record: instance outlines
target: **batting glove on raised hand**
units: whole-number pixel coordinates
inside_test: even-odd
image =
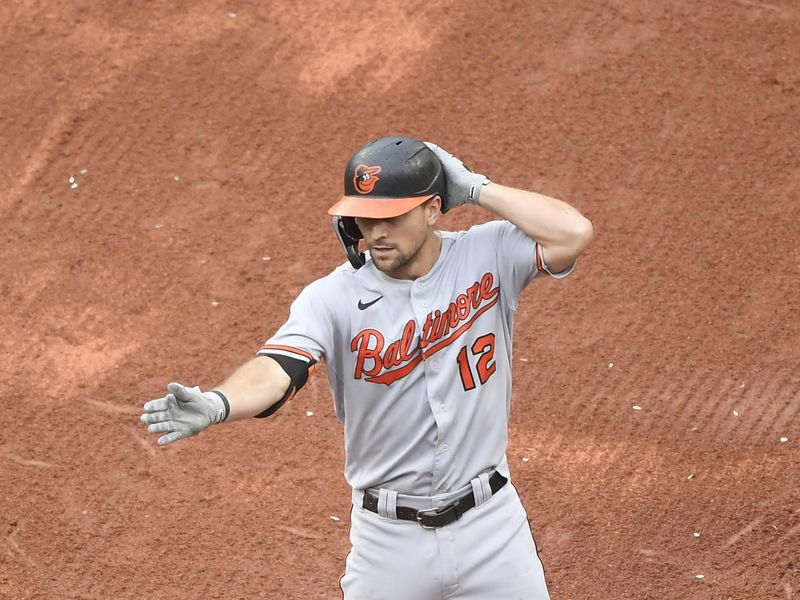
[[[167,387],[169,392],[165,397],[152,400],[144,404],[144,413],[140,417],[140,421],[149,425],[147,433],[167,433],[158,439],[158,444],[163,446],[183,438],[195,436],[210,425],[223,421],[227,416],[227,409],[221,397],[215,392],[202,392],[199,387],[188,388],[178,383],[170,383]]]
[[[486,176],[472,171],[459,159],[435,144],[426,141],[425,143],[437,156],[442,165],[445,174],[447,185],[447,198],[443,200],[443,207],[442,212],[463,204],[479,204],[480,193],[483,186],[487,185],[490,181]]]

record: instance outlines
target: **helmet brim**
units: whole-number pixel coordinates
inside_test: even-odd
[[[400,198],[384,198],[372,196],[342,196],[339,201],[328,210],[328,214],[334,216],[369,218],[383,219],[396,217],[406,213],[427,201],[437,196],[437,194]]]

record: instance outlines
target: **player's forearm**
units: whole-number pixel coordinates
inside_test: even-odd
[[[504,186],[494,183],[489,183],[481,190],[480,205],[512,223],[543,247],[550,268],[556,271],[569,267],[591,241],[593,234],[592,224],[576,209],[563,201],[537,193]]]
[[[224,394],[228,400],[230,407],[230,412],[226,421],[238,420],[252,417],[266,410],[276,403],[284,396],[291,382],[289,377],[276,361],[266,356],[260,356],[252,359],[240,367],[228,378],[222,383],[214,388]]]

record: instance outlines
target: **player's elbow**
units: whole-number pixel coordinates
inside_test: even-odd
[[[576,217],[571,225],[569,234],[571,245],[576,256],[582,253],[588,247],[594,236],[594,230],[591,221],[581,215],[576,215]]]

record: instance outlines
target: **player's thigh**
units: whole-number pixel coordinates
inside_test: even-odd
[[[346,561],[345,573],[340,582],[345,600],[423,600],[442,597],[441,569],[436,535],[431,531],[423,529],[416,523],[386,519],[363,509],[354,508],[351,515],[350,539],[352,547]]]
[[[545,600],[549,598],[542,565],[537,552],[525,511],[513,486],[507,485],[488,502],[466,513],[462,519],[453,537],[459,562],[458,600],[482,600],[486,598]]]

